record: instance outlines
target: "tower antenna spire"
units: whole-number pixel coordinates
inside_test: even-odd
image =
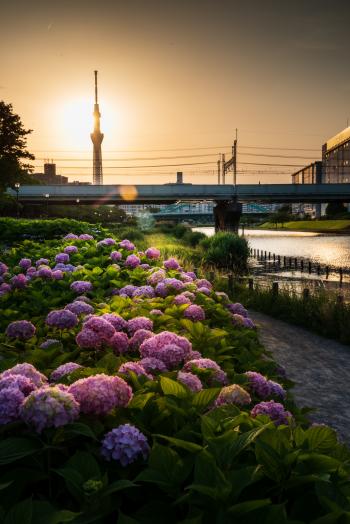
[[[104,136],[100,129],[100,118],[101,116],[99,108],[98,99],[98,92],[97,77],[98,71],[96,70],[94,71],[95,85],[95,99],[93,117],[94,115],[94,127],[93,131],[90,135],[93,145],[93,184],[98,185],[103,185],[102,155],[101,146]]]
[[[95,104],[98,104],[98,88],[97,79],[98,71],[96,70],[94,71],[95,81]]]

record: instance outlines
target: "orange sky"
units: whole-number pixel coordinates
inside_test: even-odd
[[[342,0],[314,0],[290,2],[252,0],[246,4],[239,0],[184,0],[62,1],[58,2],[10,0],[3,4],[1,17],[0,48],[1,73],[0,98],[12,103],[26,126],[34,130],[28,142],[30,150],[35,153],[37,170],[42,171],[43,158],[52,158],[57,164],[59,173],[84,181],[92,180],[92,146],[89,134],[92,129],[93,92],[93,69],[99,69],[101,124],[103,133],[104,183],[161,183],[175,180],[176,170],[183,170],[186,182],[216,182],[216,156],[232,143],[236,126],[239,134],[239,170],[246,172],[238,177],[238,182],[289,182],[289,174],[298,168],[279,166],[273,167],[242,164],[248,162],[303,165],[319,158],[322,142],[345,127],[349,112],[350,79],[348,66],[349,34],[347,27],[350,11],[348,3]],[[212,154],[204,157],[146,160],[137,159]],[[153,150],[213,147],[213,149],[158,152]],[[172,167],[146,168],[133,166],[176,164]],[[281,155],[273,157],[249,157],[247,153]],[[207,165],[175,166],[181,163],[213,162]],[[246,149],[246,146],[273,147],[281,150]],[[315,151],[289,151],[285,148],[307,148]]]

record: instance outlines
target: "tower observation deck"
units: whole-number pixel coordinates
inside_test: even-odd
[[[102,157],[102,153],[101,146],[104,136],[100,129],[100,119],[101,115],[99,109],[98,98],[97,71],[94,71],[95,81],[95,99],[93,116],[94,118],[94,130],[90,135],[93,145],[93,185],[103,185]]]

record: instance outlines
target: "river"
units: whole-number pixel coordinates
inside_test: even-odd
[[[329,265],[337,267],[350,267],[350,236],[346,235],[337,235],[308,232],[302,232],[263,230],[245,229],[244,234],[251,248],[267,251],[277,255],[293,257],[303,257],[325,265]],[[199,227],[192,230],[204,232],[208,236],[214,235],[214,228],[210,227]]]

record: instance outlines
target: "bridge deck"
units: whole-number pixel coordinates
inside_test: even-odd
[[[19,198],[20,202],[37,203],[45,200],[45,194],[49,194],[48,203],[74,204],[78,198],[81,204],[85,204],[160,203],[172,203],[180,200],[195,201],[212,200],[217,201],[230,200],[236,197],[240,202],[309,202],[327,202],[337,200],[350,203],[350,184],[267,184],[225,185],[165,184],[161,185],[93,185],[81,186],[77,185],[21,186],[19,190]],[[9,189],[8,193],[15,196],[16,191]]]

